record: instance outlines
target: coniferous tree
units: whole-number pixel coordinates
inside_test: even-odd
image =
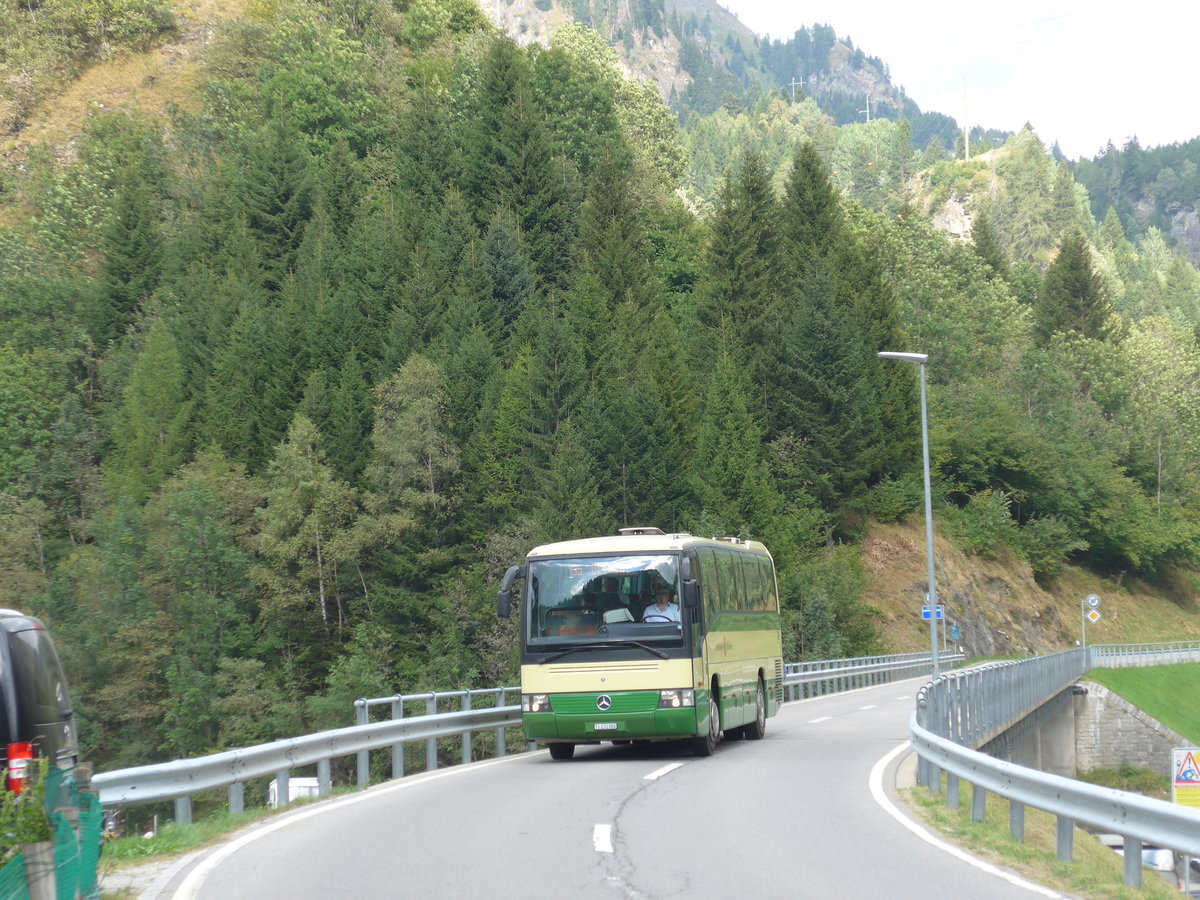
[[[559,284],[569,269],[573,242],[573,214],[560,167],[556,167],[532,93],[528,60],[522,51],[509,39],[494,40],[484,60],[475,107],[467,137],[463,181],[468,195],[473,198],[477,221],[481,227],[489,226],[496,209],[508,209],[515,218],[536,274],[548,285]]]
[[[780,214],[780,232],[783,245],[784,269],[793,272],[804,273],[812,256],[826,256],[841,234],[843,218],[839,199],[825,166],[812,142],[808,141],[803,144],[794,158]]]
[[[184,395],[183,372],[176,342],[165,321],[159,318],[154,320],[146,339],[145,349],[139,355],[124,391],[120,422],[113,435],[115,447],[104,468],[114,492],[142,502],[183,460],[187,445],[187,423],[191,408]]]
[[[299,136],[288,131],[281,120],[275,119],[259,130],[252,143],[239,180],[240,195],[248,228],[258,245],[266,266],[265,280],[268,288],[277,289],[286,275],[294,268],[303,237],[305,226],[312,212],[313,194],[310,159]]]
[[[727,176],[721,189],[713,222],[706,286],[700,301],[701,320],[711,328],[728,321],[737,347],[755,345],[759,338],[759,317],[774,302],[779,271],[779,211],[766,168],[756,154],[747,152],[735,174]]]
[[[274,310],[244,303],[232,325],[228,343],[218,351],[205,390],[201,420],[204,439],[222,448],[230,457],[254,470],[270,455],[274,444],[284,435],[291,405],[289,398],[292,386],[287,383],[292,368],[283,361],[288,348],[278,326]],[[297,394],[304,389],[296,384]]]
[[[143,303],[153,292],[159,281],[162,265],[162,247],[158,232],[159,215],[154,185],[149,182],[143,167],[134,167],[125,177],[118,192],[113,214],[101,235],[102,260],[98,280],[98,295],[90,312],[88,325],[96,345],[102,347],[122,335],[135,319]]]
[[[1090,250],[1086,237],[1078,228],[1071,228],[1064,237],[1056,260],[1047,268],[1034,310],[1036,335],[1044,342],[1057,332],[1076,332],[1087,338],[1102,338],[1111,310],[1102,282],[1093,267]]]
[[[533,298],[535,293],[534,280],[525,259],[516,230],[506,216],[498,214],[489,228],[482,247],[482,265],[488,279],[494,307],[497,312],[502,336],[507,337],[519,317]]]
[[[530,385],[532,393],[532,413],[539,440],[540,463],[544,463],[556,445],[558,430],[576,409],[586,387],[587,376],[582,349],[568,319],[553,313],[540,318],[535,336],[530,374]]]
[[[371,420],[370,387],[357,351],[352,346],[345,355],[338,372],[338,383],[333,393],[330,418],[327,430],[327,458],[336,475],[348,483],[355,483],[367,463]]]
[[[600,501],[599,489],[594,474],[594,463],[569,419],[560,426],[554,449],[540,484],[539,499],[534,525],[537,543],[543,543],[606,534],[612,531],[611,518],[606,514]]]
[[[972,247],[975,253],[988,264],[997,275],[1003,278],[1007,276],[1008,270],[1008,261],[1003,247],[991,226],[989,217],[985,210],[981,210],[976,213],[971,230]]]

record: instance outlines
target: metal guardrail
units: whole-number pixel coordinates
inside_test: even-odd
[[[1200,641],[1185,641],[1122,645],[1095,645],[1087,647],[1089,654],[1089,668],[1111,668],[1153,666],[1200,661]]]
[[[227,787],[230,811],[244,810],[244,782],[253,777],[275,776],[277,798],[286,803],[291,770],[316,763],[319,797],[331,791],[331,760],[352,755],[357,756],[356,786],[365,788],[369,780],[369,751],[388,747],[392,748],[392,778],[403,777],[403,744],[426,741],[426,770],[437,768],[437,740],[461,734],[463,763],[471,760],[471,734],[486,730],[497,730],[497,755],[505,755],[504,728],[521,726],[520,705],[503,706],[509,694],[520,692],[518,687],[508,687],[469,691],[430,692],[361,699],[354,703],[357,725],[202,757],[123,769],[94,775],[93,780],[104,806],[112,807],[174,799],[176,822],[191,822],[191,796],[202,791]],[[930,668],[929,655],[919,653],[785,664],[785,683],[795,698],[843,691],[921,674]],[[391,721],[367,723],[370,707],[390,706]],[[472,710],[473,698],[493,697],[496,707]],[[456,701],[461,705],[457,712],[437,712],[439,704]],[[424,711],[420,716],[405,715],[405,706],[423,703]],[[954,660],[962,657],[943,654],[940,659]]]
[[[787,700],[791,701],[870,686],[923,675],[931,668],[930,653],[902,654],[792,663],[785,664],[783,683],[787,692]],[[941,663],[956,663],[964,660],[962,653],[939,653]]]
[[[1060,861],[1073,858],[1073,828],[1078,823],[1125,836],[1124,880],[1130,887],[1141,887],[1142,845],[1147,843],[1192,856],[1200,856],[1200,811],[1138,794],[1095,786],[999,760],[975,749],[1061,692],[1091,668],[1160,665],[1170,662],[1200,662],[1200,642],[1174,642],[1167,644],[1101,645],[1015,662],[983,666],[939,677],[922,688],[910,726],[912,746],[920,758],[919,780],[935,793],[941,790],[941,771],[945,770],[947,804],[957,806],[960,778],[972,784],[972,819],[983,820],[988,791],[1010,800],[1010,830],[1015,840],[1023,840],[1024,808],[1030,806],[1057,816],[1056,852]]]
[[[521,712],[519,705],[447,713],[352,726],[196,758],[118,770],[93,776],[93,786],[99,790],[103,806],[119,806],[174,798],[176,820],[185,824],[191,822],[191,795],[220,787],[228,787],[230,811],[242,811],[244,782],[249,778],[274,775],[281,803],[289,797],[288,780],[291,769],[316,763],[320,794],[327,794],[331,788],[331,761],[336,758],[414,741],[429,740],[471,732],[520,726]]]
[[[475,697],[493,698],[495,707],[505,707],[508,693],[519,694],[520,687],[510,687],[442,692],[427,692],[408,695],[398,694],[387,697],[357,699],[354,704],[356,725],[367,725],[371,706],[389,706],[392,721],[405,718],[405,704],[420,703],[423,708],[421,715],[428,716],[438,715],[439,702],[458,700],[463,711],[472,709]],[[366,788],[369,782],[369,750],[360,750],[357,755],[357,785],[360,790]],[[426,741],[426,772],[438,768],[438,737],[428,737]],[[404,776],[403,743],[392,744],[392,778]],[[473,731],[463,731],[461,736],[462,760],[464,764],[471,761]],[[497,737],[497,758],[506,755],[505,724],[496,727]]]

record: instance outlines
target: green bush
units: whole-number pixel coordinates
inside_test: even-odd
[[[50,840],[53,835],[45,807],[46,803],[45,761],[35,760],[28,765],[26,788],[19,795],[0,786],[0,867],[8,863],[19,849],[21,845]],[[3,776],[8,777],[5,770]]]
[[[986,556],[993,556],[1001,545],[1012,544],[1017,525],[1010,515],[1011,500],[1005,492],[986,489],[971,496],[965,507],[949,507],[944,517],[947,523],[947,530],[955,544],[963,550]]]
[[[1051,580],[1062,571],[1070,554],[1088,549],[1088,543],[1074,536],[1066,523],[1054,516],[1032,518],[1012,534],[1011,539],[1020,556],[1029,563],[1035,577],[1040,582]]]
[[[908,476],[895,479],[886,479],[872,488],[866,498],[866,511],[869,516],[882,523],[896,522],[911,512],[920,508],[923,500],[923,487],[920,479],[915,476]]]

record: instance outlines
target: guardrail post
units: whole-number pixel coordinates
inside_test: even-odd
[[[501,727],[497,729],[496,756],[501,757],[505,756],[506,752],[506,747],[505,728]],[[502,688],[497,690],[495,698],[495,704],[497,708],[505,706],[505,692]]]
[[[984,820],[986,812],[986,789],[973,784],[971,821],[980,822]]]
[[[357,786],[359,790],[365,789],[369,782],[369,751],[360,751],[356,754],[357,760]],[[361,698],[355,701],[355,711],[356,725],[364,725],[368,723],[368,713],[367,702],[365,698]]]
[[[468,764],[471,760],[472,733],[467,731],[462,733],[462,764]],[[469,690],[464,692],[460,708],[464,711],[469,711],[472,707],[472,695]]]
[[[332,788],[331,767],[331,761],[328,757],[317,761],[318,796],[326,796],[330,793]]]
[[[1023,843],[1024,839],[1024,824],[1025,820],[1024,811],[1024,804],[1014,800],[1010,800],[1009,817],[1010,833],[1014,840]]]
[[[290,770],[284,769],[278,771],[275,779],[276,787],[276,807],[281,808],[287,806],[290,801],[289,782],[290,774]]]
[[[947,771],[946,776],[946,807],[953,809],[957,809],[960,805],[960,790],[959,777],[955,774]]]
[[[1124,835],[1124,881],[1125,885],[1138,889],[1142,887],[1142,854],[1143,844],[1140,839]]]
[[[190,796],[176,798],[174,802],[175,818],[176,825],[188,825],[192,824],[192,802]]]
[[[404,777],[404,743],[392,744],[391,750],[392,764],[392,778],[396,779]],[[404,718],[404,706],[403,695],[397,694],[391,703],[391,716],[393,720],[400,720]]]
[[[227,793],[229,812],[233,815],[241,814],[244,810],[244,783],[239,782],[228,785]]]
[[[428,738],[426,745],[426,771],[433,771],[437,769],[437,738]],[[426,702],[426,715],[435,715],[437,712],[437,694],[431,692],[428,696]]]
[[[1064,816],[1057,816],[1056,821],[1056,858],[1060,861],[1071,861],[1073,857],[1073,844],[1074,820]]]

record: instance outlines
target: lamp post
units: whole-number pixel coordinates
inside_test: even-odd
[[[928,595],[932,676],[937,679],[939,673],[939,661],[937,641],[937,611],[938,605],[935,576],[930,476],[930,462],[927,418],[925,365],[929,354],[884,351],[877,354],[881,358],[919,364],[924,487],[925,521],[927,561]]]

